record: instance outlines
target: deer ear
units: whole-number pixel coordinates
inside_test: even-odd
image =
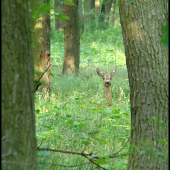
[[[101,70],[97,68],[96,70],[98,75],[103,78],[104,74]]]
[[[114,76],[115,72],[116,74],[117,67],[116,65],[115,69],[110,72],[110,75],[111,77]]]

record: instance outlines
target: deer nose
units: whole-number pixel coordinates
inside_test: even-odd
[[[108,81],[106,81],[105,84],[107,86],[111,83]]]

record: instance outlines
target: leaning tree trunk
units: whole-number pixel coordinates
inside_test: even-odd
[[[69,17],[69,19],[65,19],[64,22],[64,58],[63,69],[63,73],[71,73],[76,74],[78,73],[79,65],[79,58],[80,40],[79,30],[78,13],[78,0],[72,0],[76,5],[76,6],[69,4],[65,2],[64,5],[63,10],[64,8],[64,15]]]
[[[168,147],[167,143],[168,137],[168,69],[168,51],[160,42],[162,34],[163,34],[162,27],[167,21],[167,7],[164,0],[159,0],[145,1],[141,0],[135,1],[119,0],[119,5],[121,25],[122,25],[123,37],[125,47],[126,61],[128,72],[130,91],[131,117],[131,131],[130,148],[128,164],[128,170],[155,170],[159,169],[164,170],[168,169],[168,159],[167,153]]]
[[[2,139],[2,170],[33,170],[37,169],[36,141],[35,126],[34,99],[34,89],[33,66],[33,61],[31,53],[30,29],[29,18],[29,9],[27,0],[18,1],[8,0],[3,0],[2,3],[2,46],[2,93],[2,133],[1,135]]]

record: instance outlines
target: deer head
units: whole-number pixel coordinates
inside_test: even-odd
[[[105,87],[107,87],[111,86],[111,80],[115,73],[117,69],[117,65],[115,68],[115,69],[112,70],[109,74],[105,74],[104,72],[97,68],[96,70],[98,75],[103,78],[103,82]]]
[[[105,89],[105,93],[107,97],[108,102],[111,102],[112,101],[111,92],[111,82],[112,78],[114,75],[117,69],[117,65],[115,68],[115,69],[112,70],[109,74],[105,74],[104,72],[97,68],[96,70],[98,75],[103,78],[103,81]]]

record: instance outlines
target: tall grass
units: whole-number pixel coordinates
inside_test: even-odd
[[[56,32],[52,35],[51,52],[52,65],[51,69],[54,76],[51,80],[51,98],[44,94],[36,93],[35,98],[36,116],[36,132],[38,145],[43,148],[50,148],[77,152],[92,153],[100,157],[106,157],[105,162],[100,165],[110,170],[119,170],[126,169],[127,159],[126,155],[107,159],[107,155],[115,153],[124,146],[130,134],[130,122],[129,89],[127,72],[126,68],[124,51],[122,38],[120,24],[115,24],[114,27],[103,30],[86,31],[81,37],[80,60],[80,65],[79,76],[76,77],[72,75],[61,75],[64,51],[63,40],[63,32]],[[38,153],[38,166],[41,170],[49,168],[51,164],[70,165],[76,165],[88,162],[88,160],[81,156],[54,152],[40,151]],[[97,66],[106,73],[110,72],[117,64],[118,68],[117,71],[112,80],[112,87],[113,107],[109,107],[106,101],[106,97],[104,93],[104,88],[102,79],[97,75],[96,70]],[[50,170],[60,170],[64,169],[85,170],[90,169],[90,164],[84,166],[67,168],[60,166],[53,166]],[[119,153],[122,154],[128,152],[128,145]]]

